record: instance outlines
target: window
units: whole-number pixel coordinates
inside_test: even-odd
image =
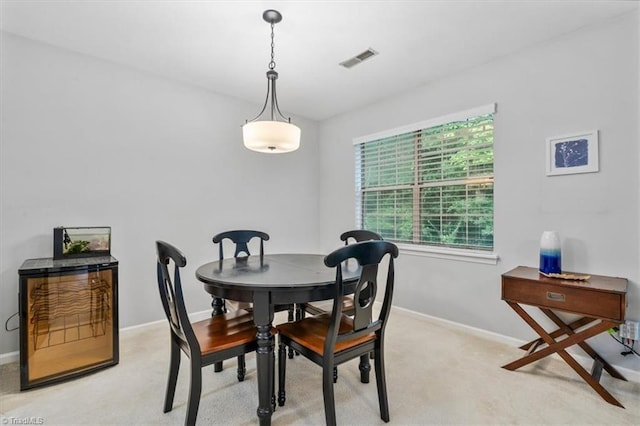
[[[356,220],[359,227],[377,232],[385,238],[400,243],[482,251],[493,251],[493,117],[496,105],[492,104],[448,116],[361,138],[355,139],[356,163]]]

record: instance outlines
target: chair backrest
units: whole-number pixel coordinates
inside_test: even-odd
[[[340,237],[341,240],[345,242],[345,246],[353,242],[359,242],[371,240],[383,240],[383,238],[378,234],[372,231],[356,229],[344,232]],[[365,300],[369,298],[369,293],[366,288],[360,295],[361,299]]]
[[[264,232],[252,230],[233,230],[220,233],[214,236],[212,240],[214,244],[219,244],[219,260],[224,259],[223,248],[223,239],[229,239],[236,245],[234,255],[237,258],[241,253],[245,253],[246,256],[250,256],[248,242],[252,239],[256,237],[260,239],[260,257],[262,258],[264,254],[264,249],[263,242],[269,240],[269,235]]]
[[[350,243],[350,239],[356,242],[360,242],[370,240],[383,240],[383,238],[378,234],[372,231],[366,230],[351,230],[343,233],[340,237],[341,240],[345,242],[345,246]]]
[[[336,342],[347,339],[356,338],[374,332],[383,333],[391,306],[394,284],[394,260],[398,255],[398,247],[389,241],[373,240],[351,244],[336,250],[326,256],[324,262],[327,267],[336,267],[336,289],[333,306],[331,324],[325,344],[325,353],[332,352]],[[352,296],[354,301],[353,329],[339,333],[339,326],[342,313],[342,300],[345,285],[342,278],[342,263],[351,258],[355,259],[361,267],[361,273]],[[383,304],[377,319],[373,320],[373,306],[378,288],[378,271],[383,258],[388,255],[389,259],[387,270]]]
[[[184,302],[182,287],[180,277],[180,268],[186,266],[186,258],[180,250],[170,244],[163,241],[156,241],[157,261],[157,276],[158,286],[163,307],[170,326],[173,337],[177,339],[182,349],[191,356],[199,356],[200,352],[200,347],[191,325]],[[171,270],[173,270],[173,279],[171,276]]]

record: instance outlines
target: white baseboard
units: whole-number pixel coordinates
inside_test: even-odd
[[[527,342],[525,342],[514,338],[467,325],[437,317],[403,308],[401,307],[393,306],[393,309],[402,311],[410,315],[418,318],[427,319],[435,322],[447,324],[478,336],[487,337],[494,341],[510,345],[521,345]]]
[[[1,354],[0,355],[0,365],[19,361],[19,351],[14,351],[16,352],[12,352]]]

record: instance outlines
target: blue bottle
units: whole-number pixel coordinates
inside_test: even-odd
[[[539,270],[545,274],[558,273],[562,273],[561,262],[561,250],[560,237],[556,231],[544,231],[541,238],[540,247],[540,263]]]

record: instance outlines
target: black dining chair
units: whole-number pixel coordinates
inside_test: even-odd
[[[375,241],[384,240],[381,236],[375,232],[367,230],[361,230],[357,229],[344,232],[340,235],[340,239],[347,245],[351,243],[373,240]],[[302,317],[306,316],[306,312],[312,315],[318,315],[326,313],[330,313],[332,309],[333,301],[323,301],[306,303],[301,305]],[[359,367],[361,374],[361,382],[365,383],[369,382],[370,363],[366,355],[363,355]],[[353,315],[354,309],[353,298],[345,295],[342,300],[342,313],[349,315]],[[334,382],[337,382],[338,376],[337,366],[334,371]],[[371,353],[369,358],[373,359],[373,353]]]
[[[219,244],[219,260],[224,260],[224,240],[228,238],[235,246],[233,257],[237,258],[251,255],[249,248],[249,242],[255,238],[259,238],[259,254],[261,258],[264,256],[264,241],[268,241],[271,237],[266,233],[261,231],[251,230],[230,230],[215,235],[212,240],[214,244]],[[248,302],[226,301],[222,301],[222,311],[227,312],[227,303],[235,310],[251,310],[252,305]]]
[[[295,322],[289,322],[277,326],[279,341],[279,380],[278,405],[283,406],[286,400],[285,382],[286,370],[285,347],[291,347],[305,357],[322,367],[322,378],[326,425],[336,425],[333,372],[335,366],[361,356],[366,356],[373,351],[376,380],[381,420],[389,422],[389,410],[386,383],[384,357],[384,346],[385,330],[390,311],[394,285],[394,260],[398,255],[398,248],[393,243],[385,241],[365,241],[342,247],[326,256],[325,265],[336,269],[336,278],[332,312],[305,318]],[[361,268],[361,274],[352,294],[354,309],[353,316],[348,316],[342,312],[345,284],[342,278],[342,262],[355,258]],[[374,317],[373,307],[378,289],[378,271],[385,256],[389,258],[386,268],[386,281],[382,306],[378,316]]]
[[[156,241],[157,259],[157,281],[163,307],[170,326],[171,346],[170,365],[164,407],[164,413],[172,410],[182,350],[190,360],[190,384],[185,425],[195,425],[200,400],[202,385],[202,367],[249,353],[257,349],[257,331],[250,313],[241,311],[217,315],[195,323],[190,322],[184,301],[180,273],[180,269],[186,266],[187,261],[182,252],[170,244],[162,241]],[[244,371],[237,376],[239,381],[244,381]]]
[[[260,242],[259,257],[264,258],[264,241],[268,241],[271,237],[266,233],[261,231],[249,230],[233,230],[220,233],[213,237],[213,244],[219,244],[219,261],[224,259],[223,239],[230,239],[235,245],[234,258],[238,258],[242,255],[247,256],[251,255],[248,244],[254,238],[259,238]],[[294,309],[293,305],[276,305],[275,310],[277,312],[285,310],[289,311],[288,321],[292,321],[294,317]],[[251,303],[229,301],[232,306],[237,310],[242,309],[249,310],[253,309]]]
[[[224,260],[223,240],[227,239],[235,244],[234,258],[238,258],[251,255],[249,248],[249,242],[255,238],[259,238],[260,242],[259,251],[259,255],[261,259],[264,257],[264,241],[268,241],[270,237],[267,233],[255,230],[230,230],[215,235],[212,240],[214,244],[219,244],[219,260]],[[252,311],[252,304],[247,302],[223,301],[223,311],[226,311],[226,305],[229,304],[233,309],[238,310]],[[274,312],[288,311],[288,321],[293,321],[294,317],[295,305],[274,305]],[[238,362],[244,364],[244,358],[238,358]],[[291,350],[289,356],[293,358],[293,351]]]

